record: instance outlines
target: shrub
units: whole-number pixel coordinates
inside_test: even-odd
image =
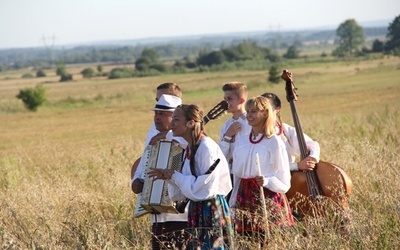
[[[97,67],[97,71],[100,73],[104,72],[103,71],[103,65],[99,64]]]
[[[63,73],[62,75],[61,73],[61,77],[60,82],[71,81],[73,80],[73,78],[72,74],[67,73]]]
[[[33,78],[33,75],[30,73],[26,73],[22,75],[22,78]]]
[[[44,70],[41,69],[36,72],[36,77],[46,77],[46,72],[45,74]]]
[[[60,81],[60,82],[71,81],[73,80],[73,78],[72,74],[68,73],[64,64],[60,62],[57,63],[56,74],[59,76],[61,76]]]
[[[278,66],[271,66],[269,71],[269,75],[268,80],[269,81],[273,83],[279,83],[280,79],[280,73],[277,67]]]
[[[43,86],[39,85],[34,88],[26,88],[22,90],[20,90],[19,94],[15,97],[22,100],[26,108],[30,110],[31,111],[36,111],[39,106],[43,104],[46,100],[46,94],[45,89]]]
[[[64,64],[60,63],[58,63],[57,66],[56,71],[56,75],[61,76],[67,74],[67,72]]]
[[[293,45],[294,46],[290,46],[287,50],[287,52],[282,56],[288,59],[300,58],[299,57],[300,51],[297,47]]]
[[[154,69],[160,72],[167,72],[168,70],[168,66],[165,65],[161,63],[157,63],[157,64],[150,65],[150,69]]]
[[[94,70],[91,68],[86,68],[81,71],[82,76],[86,78],[90,78],[94,76]]]
[[[112,69],[108,77],[109,77],[109,79],[126,78],[133,77],[134,75],[134,70],[130,68],[116,68]]]
[[[139,58],[139,59],[135,61],[135,69],[139,71],[144,71],[148,70],[151,63],[151,61],[147,58]]]
[[[271,62],[275,63],[280,61],[281,60],[281,56],[276,52],[274,52],[270,53],[267,57],[266,55],[266,59],[267,59]]]

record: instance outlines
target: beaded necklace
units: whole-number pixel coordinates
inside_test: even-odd
[[[249,136],[249,139],[250,143],[255,144],[256,144],[262,141],[265,136],[264,133],[261,137],[261,138],[255,141],[252,139],[252,131]]]

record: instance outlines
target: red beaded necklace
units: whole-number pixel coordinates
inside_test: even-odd
[[[262,141],[265,136],[264,133],[259,140],[255,141],[252,139],[252,131],[249,136],[249,140],[252,144],[256,144]]]
[[[189,161],[191,157],[190,150],[189,146],[187,146],[185,150],[185,155],[186,159],[189,159]]]
[[[282,124],[277,122],[277,126],[279,129],[278,133],[277,134],[277,135],[281,135],[283,131],[283,125]]]

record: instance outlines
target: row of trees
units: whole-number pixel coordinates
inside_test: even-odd
[[[181,59],[177,60],[171,65],[161,62],[162,57],[155,48],[144,48],[138,59],[134,63],[136,68],[114,68],[108,75],[109,79],[154,75],[167,72],[171,73],[184,72],[191,69],[196,69],[200,70],[211,66],[248,61],[260,61],[264,60],[273,63],[279,62],[283,58],[292,59],[300,57],[300,48],[301,44],[294,44],[288,47],[286,53],[281,57],[279,54],[268,47],[259,46],[255,41],[245,40],[236,45],[215,50],[206,49],[200,50],[197,57],[186,56]],[[397,16],[389,26],[387,35],[387,41],[385,42],[376,39],[371,49],[363,47],[365,43],[365,37],[363,28],[354,19],[350,19],[340,24],[336,31],[337,41],[336,39],[337,48],[331,53],[335,56],[341,57],[356,56],[371,52],[382,52],[400,55],[400,16]],[[84,77],[90,77],[94,74],[92,69],[85,69],[82,73]]]
[[[154,48],[162,58],[172,59],[196,56],[203,51],[210,52],[217,49],[221,50],[228,46],[237,45],[244,39],[240,37],[228,36],[224,37],[220,37],[204,37],[200,39],[185,39],[166,42],[162,45],[161,41],[150,44],[143,43],[139,45],[110,45],[82,46],[65,49],[56,48],[42,49],[20,49],[0,50],[0,70],[17,69],[32,67],[36,69],[53,67],[57,61],[62,60],[65,64],[82,63],[119,63],[123,64],[135,62],[146,47]],[[247,38],[255,41],[260,47],[268,47],[274,50],[285,50],[292,46],[300,48],[304,42],[313,41],[318,41],[327,44],[338,35],[334,30],[327,30],[323,31],[317,31],[287,32],[255,34]],[[363,29],[365,37],[381,37],[385,35],[387,31],[387,27],[367,27]],[[397,45],[388,43],[386,50]],[[389,36],[387,40],[392,40]],[[382,39],[381,43],[386,42]]]
[[[110,78],[129,77],[148,75],[153,75],[162,72],[173,72],[196,68],[209,67],[230,63],[248,61],[256,61],[265,60],[271,63],[275,63],[281,60],[282,57],[276,52],[267,47],[259,46],[255,41],[245,40],[237,45],[212,51],[200,51],[197,58],[193,58],[185,57],[180,60],[176,60],[173,66],[169,67],[159,61],[160,57],[156,50],[151,48],[145,48],[139,58],[135,62],[135,69],[117,68],[112,71],[109,76]],[[335,56],[342,57],[349,57],[363,55],[370,52],[384,52],[390,54],[400,55],[400,16],[397,16],[389,26],[386,43],[375,39],[371,50],[364,47],[365,42],[364,29],[357,24],[356,20],[350,19],[340,24],[336,31],[337,38],[336,42],[337,48],[331,53]],[[300,57],[300,51],[299,47],[295,45],[291,45],[283,55],[284,58],[291,59]]]
[[[262,46],[251,40],[245,40],[235,45],[214,50],[210,47],[205,47],[199,51],[197,56],[186,56],[181,59],[177,59],[173,64],[165,62],[164,58],[156,48],[148,48],[144,47],[141,53],[133,63],[135,68],[118,67],[109,72],[104,72],[99,67],[97,72],[91,68],[84,69],[81,73],[84,77],[89,78],[95,76],[107,76],[111,79],[117,78],[134,77],[156,75],[163,73],[183,73],[189,70],[194,71],[202,71],[212,69],[214,70],[227,69],[233,69],[229,64],[240,65],[244,65],[240,62],[250,62],[248,61],[260,62],[277,63],[283,58],[292,59],[300,57],[301,49],[301,43],[296,43],[292,45],[288,46],[286,53],[281,56],[275,51],[268,47]],[[336,31],[337,40],[336,41],[337,46],[332,55],[340,57],[357,56],[372,52],[383,52],[389,54],[400,55],[400,16],[397,16],[389,26],[385,41],[381,41],[377,39],[373,42],[371,50],[364,47],[365,40],[364,31],[362,27],[358,25],[354,19],[350,19],[340,24]],[[56,66],[56,72],[60,77],[60,81],[68,81],[72,80],[72,75],[67,72],[64,63],[58,62]],[[42,77],[46,75],[43,69],[39,69],[36,73],[36,77]],[[172,46],[163,53],[172,53]],[[23,78],[34,77],[30,74],[24,74]]]
[[[206,52],[210,49],[205,49],[200,51],[198,57],[191,57],[187,56],[181,59],[176,60],[172,65],[161,61],[161,57],[157,50],[153,48],[144,48],[138,59],[134,62],[135,68],[118,67],[107,73],[103,72],[103,67],[100,63],[97,68],[97,72],[91,68],[86,68],[81,71],[82,77],[89,78],[96,76],[107,76],[111,79],[144,76],[155,75],[167,72],[175,73],[180,72],[185,72],[189,69],[202,69],[216,65],[246,61],[262,60],[275,63],[281,60],[281,56],[267,47],[261,47],[256,42],[249,40],[245,40],[237,45],[217,50]],[[67,72],[64,62],[57,62],[56,69],[56,74],[60,77],[60,81],[71,81],[73,76]],[[283,57],[290,59],[299,57],[300,51],[295,45],[289,47]],[[36,75],[38,77],[42,77],[46,75],[43,69],[38,69]]]
[[[144,48],[138,59],[134,62],[135,68],[118,67],[107,73],[103,73],[103,67],[99,65],[96,72],[91,68],[85,68],[81,73],[86,79],[95,76],[107,76],[111,79],[155,75],[163,73],[181,73],[191,69],[204,70],[204,68],[233,63],[248,61],[267,61],[271,63],[278,63],[282,58],[277,52],[267,47],[259,46],[255,41],[245,40],[238,44],[217,50],[209,51],[209,49],[204,49],[199,52],[197,57],[191,57],[187,56],[175,61],[173,65],[167,64],[161,61],[162,57],[155,48]],[[356,23],[355,19],[350,19],[340,24],[336,31],[337,35],[337,47],[332,54],[339,57],[360,55],[370,52],[380,52],[391,53],[396,55],[400,55],[400,16],[397,16],[389,26],[387,36],[387,40],[385,43],[376,39],[373,43],[372,49],[369,50],[364,47],[360,49],[364,44],[365,40],[363,28]],[[57,63],[56,74],[60,76],[60,81],[68,81],[72,80],[72,75],[67,72],[64,63]],[[284,58],[291,59],[300,57],[300,48],[296,45],[291,45],[283,55]],[[44,70],[40,69],[35,76],[40,77],[45,76]]]
[[[236,67],[231,65],[242,65],[241,63],[254,61],[255,62],[276,63],[283,59],[277,52],[267,47],[259,46],[256,42],[249,40],[245,40],[236,45],[212,51],[202,50],[197,57],[192,56],[192,57],[187,56],[181,59],[175,60],[173,64],[162,62],[159,53],[153,48],[145,48],[140,56],[135,62],[135,68],[114,68],[108,75],[110,79],[128,77],[133,77],[154,75],[167,72],[172,73],[178,73],[187,72],[188,70],[197,71],[211,70],[216,69]],[[290,59],[297,58],[299,57],[300,51],[296,46],[290,46],[283,57]]]

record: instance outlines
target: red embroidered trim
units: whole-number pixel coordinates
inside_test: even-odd
[[[185,150],[185,157],[190,160],[191,156],[190,154],[190,150],[188,146]]]

